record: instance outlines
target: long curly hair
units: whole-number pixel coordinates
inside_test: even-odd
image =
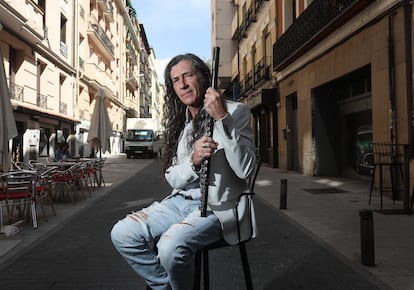
[[[167,169],[173,164],[177,149],[180,135],[185,126],[186,110],[187,106],[182,103],[174,90],[172,80],[170,75],[172,67],[183,61],[190,61],[197,76],[199,83],[201,103],[203,103],[204,98],[204,94],[210,85],[211,81],[211,74],[210,69],[205,62],[195,55],[190,53],[178,55],[171,59],[165,69],[164,76],[166,91],[164,98],[163,115],[162,124],[165,129],[165,143],[162,152],[162,177],[163,177]],[[205,115],[205,111],[200,107],[199,112],[193,120],[193,144],[203,133],[201,124]]]

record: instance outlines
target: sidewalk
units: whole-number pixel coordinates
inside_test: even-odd
[[[340,178],[324,178],[303,176],[294,172],[288,172],[271,168],[263,165],[257,178],[255,190],[258,198],[273,206],[276,214],[280,215],[293,222],[305,232],[323,245],[339,253],[363,269],[365,269],[386,283],[394,289],[414,289],[414,252],[412,248],[414,244],[414,216],[402,215],[386,215],[374,212],[375,256],[376,265],[372,268],[360,265],[360,223],[359,210],[364,209],[374,210],[379,208],[379,193],[374,194],[371,206],[368,206],[369,180],[356,180]],[[107,186],[94,192],[90,198],[73,204],[56,204],[57,216],[50,216],[46,223],[41,216],[39,220],[39,229],[33,230],[28,223],[22,231],[15,236],[7,238],[0,234],[0,271],[26,252],[30,248],[44,240],[69,220],[103,198],[113,189],[141,169],[134,160],[127,160],[124,155],[108,157],[104,169],[104,175]],[[280,179],[287,179],[287,209],[279,211],[280,191]],[[391,200],[384,198],[384,209],[402,208],[401,201],[393,205]],[[328,193],[320,189],[332,188],[341,189],[336,193]],[[325,193],[310,193],[310,189]],[[259,232],[260,235],[266,235],[266,232]]]
[[[307,231],[316,238],[346,257],[352,262],[360,263],[361,259],[360,221],[359,210],[364,209],[376,210],[380,208],[380,202],[379,193],[375,192],[373,194],[371,205],[368,204],[370,185],[370,180],[357,180],[341,178],[327,178],[303,176],[295,172],[288,172],[277,169],[270,168],[265,165],[261,169],[257,179],[255,191],[259,197],[276,207],[280,208],[280,179],[287,179],[287,209],[279,211]],[[374,275],[394,289],[414,289],[414,215],[386,215],[374,211],[373,217],[374,223],[375,267],[364,267]],[[403,203],[397,200],[394,205],[390,198],[384,197],[383,209],[403,209]],[[310,193],[309,189],[326,189],[331,188],[341,189],[336,193],[327,193],[321,190],[316,190],[317,193]]]
[[[92,192],[92,195],[84,200],[75,203],[67,202],[55,202],[54,205],[57,215],[54,217],[47,207],[47,222],[42,215],[39,207],[38,210],[38,223],[39,225],[37,229],[32,229],[31,223],[24,224],[23,230],[14,236],[7,238],[4,234],[0,234],[0,271],[28,251],[28,249],[45,239],[62,226],[70,219],[91,206],[98,200],[102,198],[110,192],[113,187],[123,182],[136,173],[140,169],[135,162],[125,162],[125,155],[109,156],[104,166],[103,174],[106,186]]]

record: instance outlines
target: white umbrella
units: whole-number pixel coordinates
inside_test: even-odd
[[[103,90],[98,90],[96,96],[96,100],[94,110],[92,116],[87,140],[90,145],[96,149],[102,152],[110,151],[110,138],[112,135],[112,128],[109,117],[105,102],[106,97]]]
[[[1,157],[0,162],[1,166],[0,169],[4,172],[9,171],[11,162],[11,157],[9,147],[9,140],[18,135],[18,133],[14,116],[13,111],[11,106],[9,90],[8,88],[2,54],[0,49],[0,96],[0,119],[1,127],[0,140],[0,153]]]

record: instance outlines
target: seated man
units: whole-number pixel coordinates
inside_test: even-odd
[[[165,70],[166,89],[163,124],[165,128],[165,148],[162,155],[164,177],[173,189],[170,195],[160,202],[155,202],[150,206],[128,215],[112,227],[111,238],[116,248],[137,274],[144,278],[150,289],[165,289],[188,290],[193,289],[194,265],[194,254],[206,246],[223,238],[230,244],[236,244],[238,240],[236,214],[234,210],[237,199],[247,188],[245,180],[253,171],[256,161],[255,150],[250,123],[250,111],[247,106],[237,102],[225,101],[219,91],[210,87],[211,75],[209,68],[201,59],[191,53],[177,56],[170,61]],[[207,186],[200,179],[202,163],[205,159],[210,159],[210,182]],[[205,136],[203,123],[208,114],[214,121],[213,136]],[[201,216],[202,192],[208,185],[208,206],[206,216]],[[242,240],[249,234],[244,226],[247,220],[242,217],[240,223]],[[247,214],[247,210],[242,210],[241,214]]]
[[[71,158],[71,154],[69,150],[69,144],[63,141],[64,142],[60,143],[58,148],[55,153],[55,160],[60,161],[70,158]]]

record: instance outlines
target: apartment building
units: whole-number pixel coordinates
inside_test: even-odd
[[[296,11],[297,18],[283,33],[274,46],[273,68],[276,73],[282,105],[285,109],[280,119],[281,127],[291,127],[289,139],[280,145],[280,154],[287,154],[293,162],[284,161],[283,167],[314,175],[331,175],[335,176],[348,175],[357,167],[355,155],[355,143],[358,132],[363,128],[371,128],[373,142],[388,142],[392,144],[411,144],[412,70],[411,32],[412,28],[412,5],[407,1],[344,1],[328,2],[323,1],[303,2]],[[296,150],[287,150],[293,146]]]
[[[408,1],[386,0],[338,0],[334,1],[308,0],[272,0],[268,1],[252,0],[212,0],[213,45],[219,45],[223,54],[221,65],[227,67],[220,70],[223,88],[235,99],[248,104],[251,108],[258,152],[264,161],[272,166],[287,170],[294,170],[306,175],[333,176],[357,176],[356,139],[360,131],[370,132],[370,141],[412,145],[412,3]]]
[[[156,61],[155,52],[151,47],[151,52],[148,59],[149,63],[149,67],[154,68],[147,73],[151,73],[149,88],[147,92],[149,96],[148,100],[151,102],[150,111],[150,118],[157,120],[162,120],[163,114],[164,97],[165,93],[165,89],[164,85],[160,84],[159,78],[155,69],[156,67]]]
[[[272,70],[272,47],[276,40],[277,30],[277,1],[257,0],[211,0],[212,14],[212,46],[220,46],[220,61],[218,78],[219,82],[219,88],[223,89],[227,98],[245,103],[250,107],[252,114],[252,126],[254,133],[257,152],[263,162],[273,167],[279,167],[278,132],[278,116],[279,100],[276,82]]]
[[[145,34],[144,27],[138,20],[134,9],[130,1],[114,0],[59,0],[55,1],[35,0],[0,0],[0,20],[2,27],[0,34],[0,47],[2,51],[14,112],[19,134],[13,141],[13,155],[14,161],[46,158],[54,155],[56,144],[65,140],[70,141],[72,154],[86,157],[96,154],[86,141],[97,93],[104,96],[113,131],[111,139],[111,152],[102,152],[108,154],[116,154],[123,151],[123,135],[127,117],[148,117],[148,108],[152,107],[151,90],[146,83],[154,81],[153,62],[148,63],[148,57],[151,53]]]

